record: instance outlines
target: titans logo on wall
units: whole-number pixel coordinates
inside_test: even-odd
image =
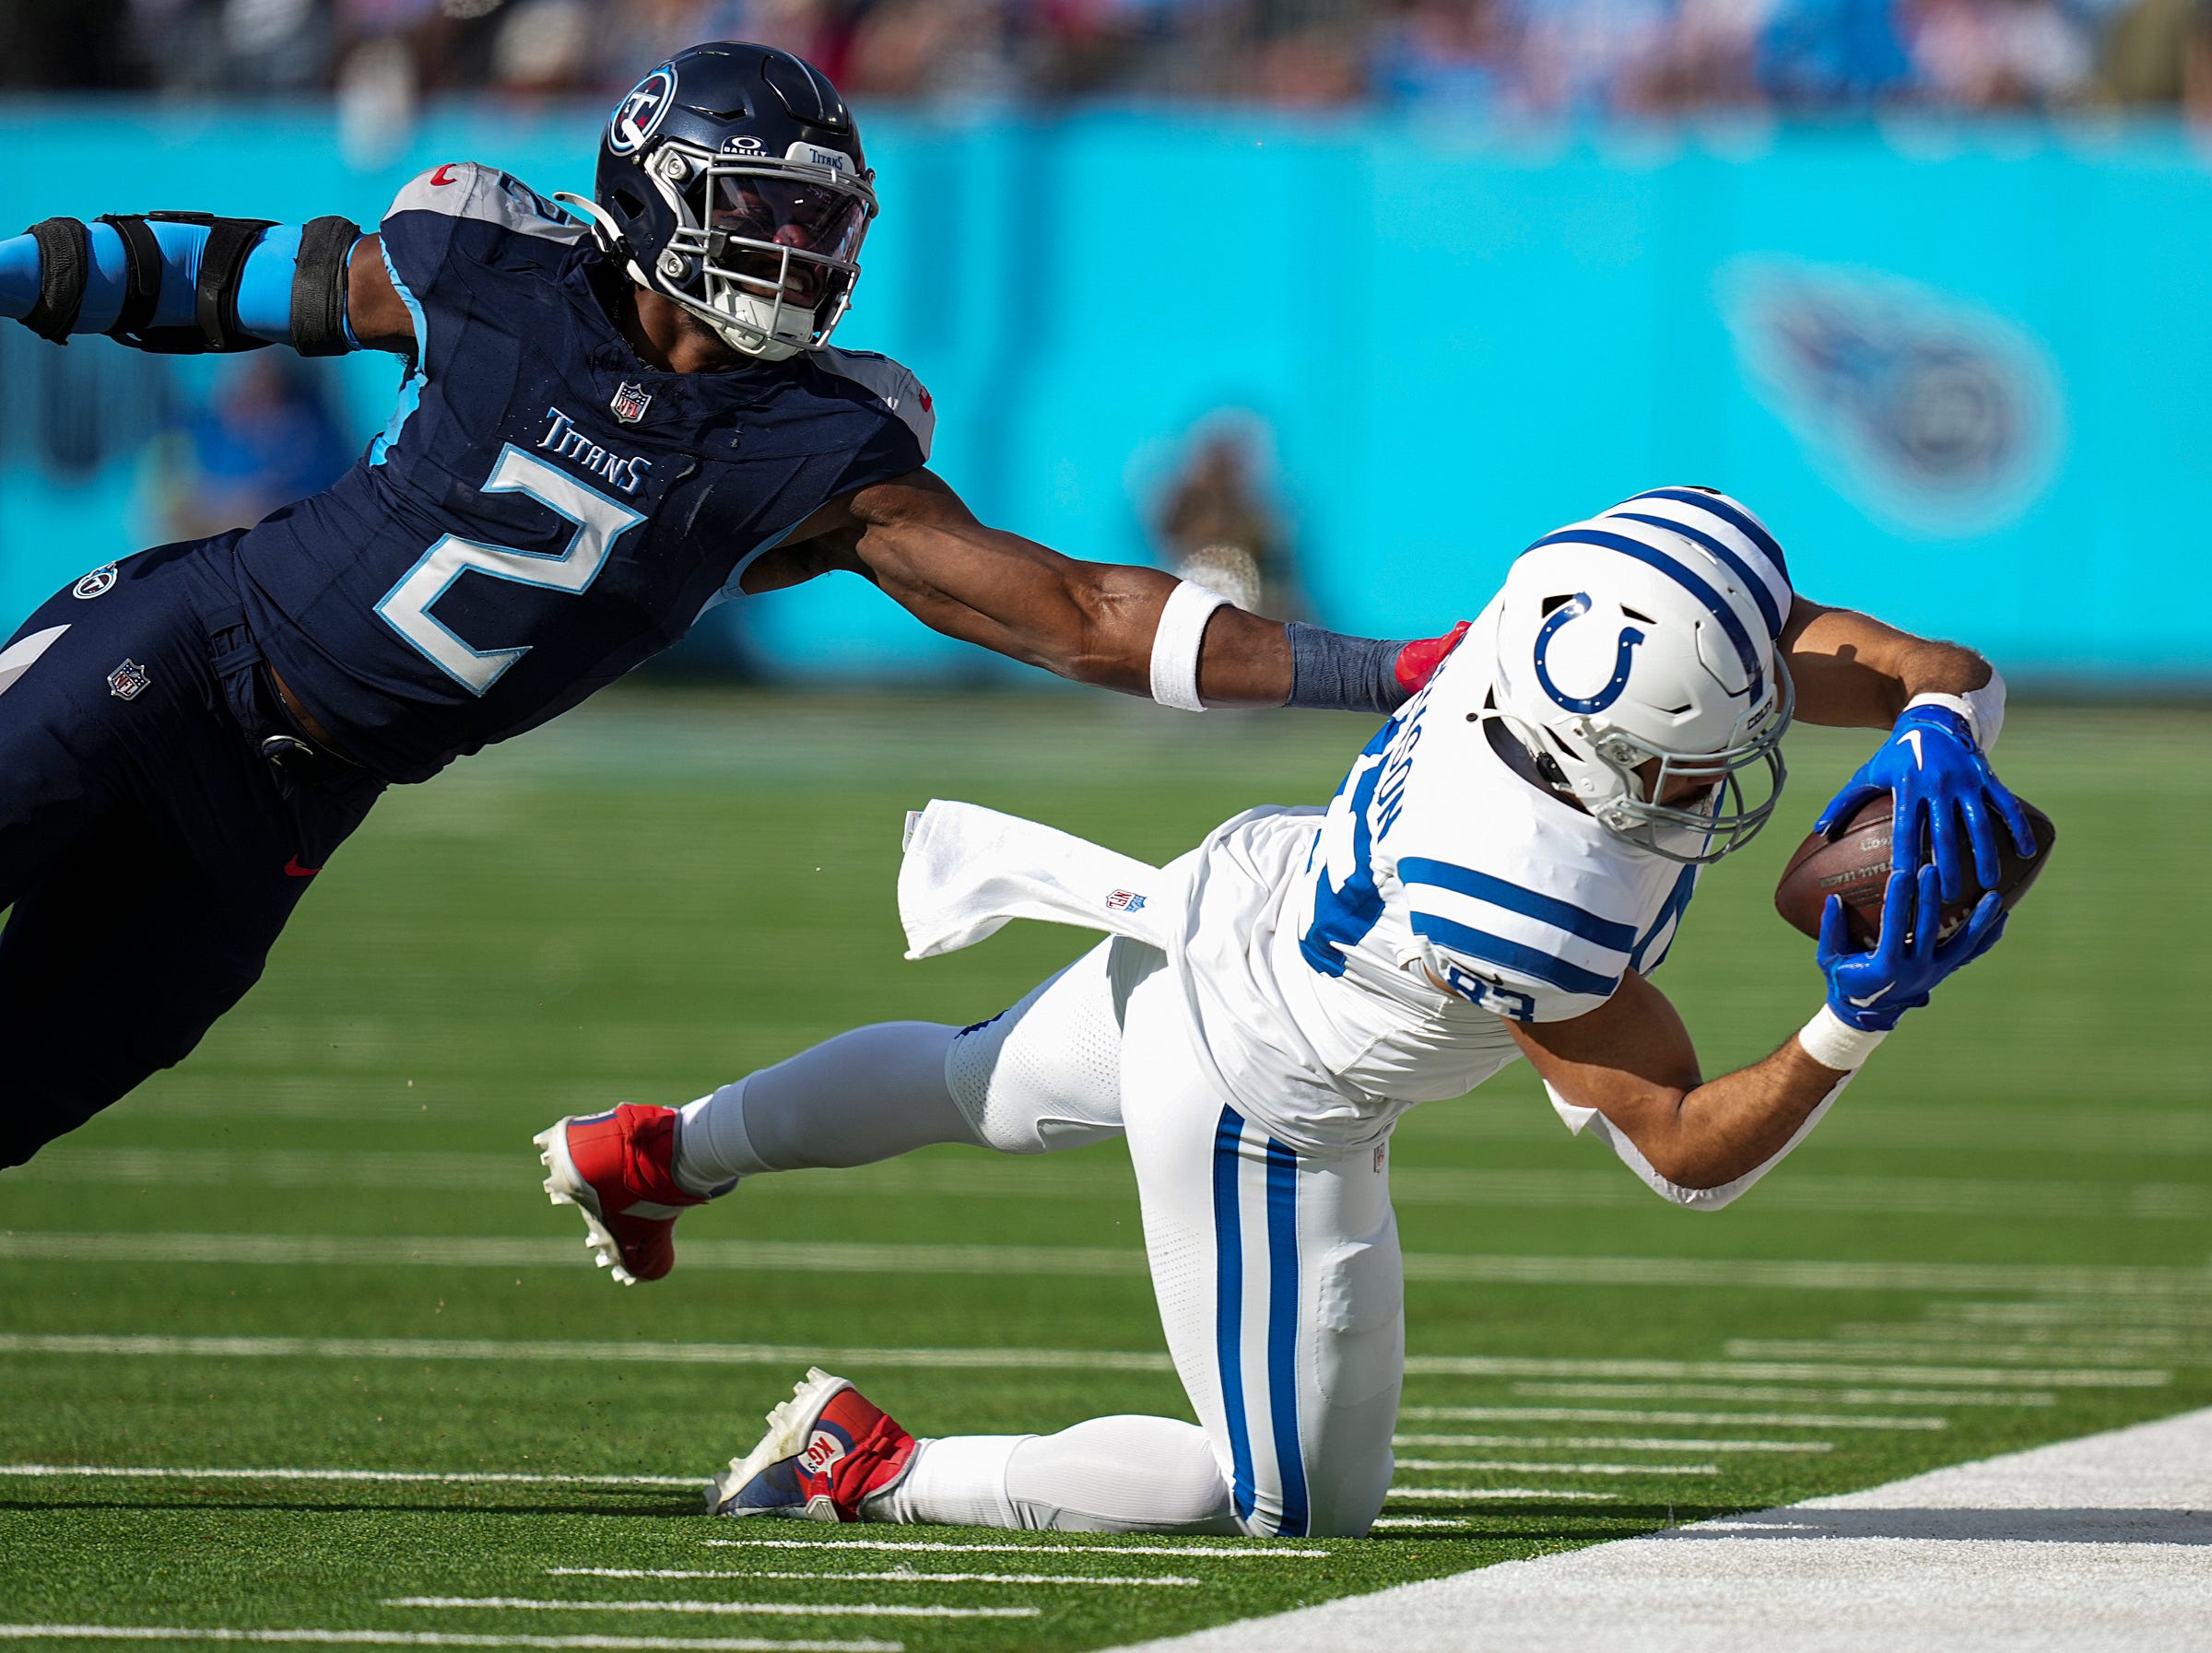
[[[1984,533],[2008,525],[2027,510],[2051,480],[2063,439],[2064,414],[2055,374],[2039,341],[1980,306],[1900,277],[1770,258],[1743,258],[1722,272],[1719,299],[1748,383],[1759,399],[1783,420],[1832,485],[1865,509],[1912,533],[1946,537]]]

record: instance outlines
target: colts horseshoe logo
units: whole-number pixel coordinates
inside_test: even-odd
[[[1587,593],[1578,593],[1553,612],[1540,628],[1534,648],[1534,662],[1538,682],[1546,693],[1566,709],[1586,715],[1602,711],[1615,702],[1625,689],[1635,647],[1646,639],[1646,634],[1632,626],[1623,626],[1618,639],[1613,671],[1609,681],[1594,696],[1572,696],[1560,691],[1547,671],[1547,652],[1554,638],[1567,624],[1587,613],[1593,604]]]

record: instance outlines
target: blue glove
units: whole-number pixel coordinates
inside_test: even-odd
[[[1938,874],[1943,899],[1956,902],[1966,894],[1960,838],[1971,844],[1974,873],[1981,888],[1994,888],[2001,873],[1997,816],[2008,827],[2019,854],[2030,857],[2037,851],[2032,833],[2020,802],[1996,779],[1963,717],[1948,708],[1926,705],[1909,708],[1897,721],[1890,739],[1865,762],[1830,803],[1814,826],[1825,835],[1885,790],[1894,794],[1892,869],[1902,873],[1931,861]]]
[[[1839,1019],[1863,1031],[1889,1031],[1906,1010],[1926,1004],[1934,986],[1991,948],[2004,932],[2006,916],[1995,892],[1984,893],[1964,927],[1940,944],[1936,940],[1944,907],[1936,868],[1923,865],[1917,872],[1893,871],[1886,889],[1879,939],[1872,951],[1852,951],[1845,909],[1840,897],[1830,896],[1824,909],[1816,957],[1829,982],[1828,1003]]]

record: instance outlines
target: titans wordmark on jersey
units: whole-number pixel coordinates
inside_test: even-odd
[[[454,758],[545,722],[681,637],[702,610],[733,590],[746,565],[830,499],[924,465],[934,424],[926,393],[907,369],[881,357],[831,349],[707,375],[657,372],[633,354],[608,311],[627,282],[572,219],[510,175],[470,163],[426,171],[403,189],[381,225],[383,260],[413,322],[417,349],[390,426],[338,484],[266,518],[235,545],[241,599],[255,639],[285,681],[347,753],[391,780],[422,780]]]

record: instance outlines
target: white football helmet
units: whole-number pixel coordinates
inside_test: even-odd
[[[1650,516],[1626,516],[1627,506],[1547,536],[1515,561],[1492,608],[1495,669],[1491,714],[1515,732],[1546,778],[1554,778],[1603,826],[1647,850],[1681,862],[1711,862],[1747,842],[1770,818],[1786,777],[1779,744],[1794,711],[1794,690],[1759,604],[1743,574],[1697,541]]]

